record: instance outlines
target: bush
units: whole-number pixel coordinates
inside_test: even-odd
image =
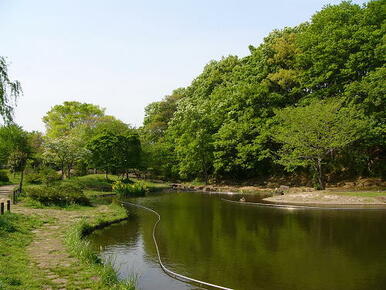
[[[139,181],[132,184],[127,184],[121,181],[116,181],[113,185],[112,187],[113,191],[117,193],[117,194],[125,197],[140,196],[144,196],[147,191],[148,193],[148,188],[144,182]]]
[[[48,185],[52,183],[61,179],[61,176],[54,169],[50,168],[46,167],[48,168],[43,168],[38,172],[34,171],[26,173],[26,183],[33,184],[44,184]]]
[[[103,177],[92,175],[87,175],[89,176],[78,177],[70,179],[65,181],[67,183],[75,184],[86,190],[103,191],[107,192],[111,192],[112,190],[112,181],[108,180],[107,180]]]
[[[63,183],[63,184],[51,186],[43,185],[28,186],[25,190],[27,196],[34,200],[38,201],[45,205],[54,205],[65,206],[74,204],[83,205],[90,205],[89,199],[85,196],[82,189],[78,186],[73,184],[69,184]]]
[[[4,170],[0,170],[0,182],[9,182],[9,178],[6,171]]]
[[[29,184],[40,184],[42,183],[40,175],[38,172],[34,172],[35,171],[31,172],[28,172],[25,177],[25,182]]]

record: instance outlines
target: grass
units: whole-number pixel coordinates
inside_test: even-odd
[[[154,182],[146,180],[140,180],[141,181],[146,185],[149,190],[149,191],[154,192],[162,190],[169,188],[170,188],[170,184],[168,183],[164,183]],[[130,178],[131,180],[135,182],[139,180],[137,179],[133,178]]]
[[[32,240],[33,235],[32,230],[42,225],[45,221],[36,217],[20,215],[11,213],[7,213],[4,215],[0,216],[0,289],[40,289],[42,285],[50,285],[49,281],[45,279],[43,273],[37,269],[30,266],[30,261],[26,249],[27,246]]]
[[[46,205],[40,202],[29,197],[19,197],[19,199],[20,205],[31,208],[41,209],[46,208],[54,209],[67,210],[85,210],[90,209],[91,206],[92,208],[92,205],[88,206],[75,204],[59,205]]]
[[[74,177],[70,179],[65,180],[62,182],[76,183],[82,186],[84,189],[86,196],[93,196],[104,195],[112,192],[112,185],[114,181],[120,180],[120,177],[115,175],[108,175],[109,180],[106,180],[104,174],[93,174],[80,177]],[[152,181],[133,178],[129,178],[133,183],[140,181],[152,192],[158,191],[169,188],[171,186],[167,183],[163,183],[153,182]]]
[[[93,231],[93,229],[105,226],[113,222],[127,217],[126,211],[120,206],[113,204],[109,206],[113,209],[112,213],[103,215],[99,215],[96,219],[88,220],[83,219],[72,227],[67,233],[65,242],[71,254],[80,260],[80,262],[86,265],[100,277],[97,287],[106,287],[109,289],[136,289],[136,282],[135,278],[122,281],[118,280],[117,275],[113,268],[111,263],[102,263],[100,258],[92,249],[89,243],[85,238],[86,235]]]

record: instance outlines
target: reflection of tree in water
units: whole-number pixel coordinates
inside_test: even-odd
[[[130,213],[128,220],[120,223],[114,224],[103,229],[94,231],[89,237],[90,242],[93,247],[99,250],[99,246],[103,248],[112,245],[134,245],[140,237],[139,224],[140,220],[137,214]]]
[[[385,214],[380,213],[332,211],[292,211],[235,205],[222,202],[207,195],[193,194],[173,195],[163,197],[162,203],[152,203],[152,207],[161,213],[162,219],[157,232],[161,255],[165,263],[177,272],[214,283],[219,283],[239,289],[251,289],[252,285],[278,285],[283,289],[293,289],[297,287],[311,289],[331,289],[339,287],[346,289],[358,289],[358,280],[353,277],[366,280],[370,277],[378,277],[372,280],[375,288],[384,278],[382,265],[376,265],[375,261],[379,261],[380,242],[386,238],[386,223]],[[145,248],[148,254],[157,259],[151,234],[155,217],[146,217],[141,221]],[[367,268],[364,263],[370,263],[374,267]]]

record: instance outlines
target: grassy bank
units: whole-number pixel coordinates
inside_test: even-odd
[[[26,206],[26,199],[11,209],[15,212],[0,216],[0,289],[131,289],[135,289],[135,278],[120,282],[113,268],[109,263],[103,263],[84,237],[95,228],[99,228],[121,220],[127,217],[126,210],[117,204],[85,206],[74,205],[69,207],[45,206],[41,204],[37,207]]]
[[[112,211],[108,215],[107,213],[85,219],[83,219],[71,227],[66,236],[65,242],[71,254],[77,258],[80,262],[89,267],[91,271],[95,272],[100,279],[98,283],[97,287],[106,287],[109,289],[135,289],[135,280],[134,278],[124,281],[119,281],[117,276],[111,264],[107,263],[104,264],[95,252],[91,248],[89,243],[85,238],[85,236],[92,232],[94,229],[103,227],[122,220],[127,217],[126,211],[121,206],[112,204],[110,207]]]
[[[50,283],[44,276],[43,272],[30,266],[31,261],[26,250],[27,247],[31,242],[33,238],[33,230],[41,226],[46,220],[32,216],[11,213],[7,213],[4,215],[0,216],[0,289],[39,289],[41,285],[50,285]]]

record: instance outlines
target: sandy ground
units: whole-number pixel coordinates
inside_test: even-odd
[[[265,198],[264,200],[277,203],[286,203],[309,204],[323,204],[346,205],[350,204],[357,205],[384,205],[386,209],[386,191],[384,196],[370,197],[363,197],[346,195],[340,194],[336,192],[326,191],[319,191],[315,192],[309,192],[291,193]]]

